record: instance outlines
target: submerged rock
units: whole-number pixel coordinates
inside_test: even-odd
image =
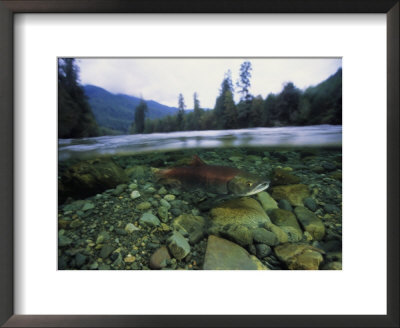
[[[256,243],[265,244],[271,246],[275,246],[279,244],[279,242],[278,238],[274,233],[262,228],[258,228],[253,230],[253,238]]]
[[[297,220],[295,215],[291,212],[286,210],[280,209],[275,209],[270,212],[270,216],[271,220],[274,224],[278,226],[288,234],[288,236],[294,235],[289,241],[294,242],[292,241],[297,241],[302,240],[303,232]]]
[[[156,216],[151,213],[144,213],[139,220],[139,223],[142,225],[150,227],[155,227],[160,225],[160,221]]]
[[[212,209],[210,213],[211,215],[213,225],[221,226],[232,225],[240,225],[245,226],[249,228],[256,228],[264,225],[271,222],[268,216],[263,209],[259,203],[254,199],[247,197],[237,199],[233,199],[225,202]]]
[[[301,206],[297,206],[294,211],[298,220],[299,220],[305,231],[308,231],[312,236],[315,240],[322,240],[325,234],[325,228],[323,222],[312,212],[306,208]]]
[[[273,178],[272,176],[271,184],[275,186],[282,185],[290,185],[297,184],[300,182],[300,178],[296,176],[295,176],[286,170],[278,168],[276,168],[273,173]]]
[[[191,249],[189,244],[185,238],[178,232],[174,231],[171,237],[168,238],[168,248],[173,256],[175,258],[179,260],[180,260],[184,258],[189,254],[190,250]]]
[[[211,235],[208,239],[206,252],[203,267],[204,270],[265,270],[267,269],[255,256],[251,255],[242,247],[234,243],[224,239]]]
[[[278,200],[284,199],[288,200],[291,205],[296,206],[303,206],[303,199],[310,196],[310,194],[309,190],[307,186],[303,184],[293,184],[295,185],[291,185],[277,186],[273,188],[272,189],[272,197],[276,200],[280,201]]]
[[[178,231],[182,234],[188,237],[190,244],[194,244],[201,240],[204,236],[205,230],[205,221],[203,217],[190,214],[182,214],[173,220],[172,225],[173,228]]]
[[[252,233],[247,227],[239,225],[232,225],[228,227],[228,229],[221,232],[222,237],[226,237],[228,239],[233,241],[238,244],[242,246],[247,246],[251,245],[253,241],[253,237]]]
[[[263,208],[267,213],[270,210],[278,208],[278,204],[277,203],[267,192],[264,191],[262,192],[257,193],[257,197]]]
[[[167,266],[167,261],[171,259],[170,255],[166,246],[162,246],[156,250],[152,255],[150,258],[149,268],[153,269],[161,269]]]
[[[59,201],[62,202],[68,197],[77,198],[85,198],[115,187],[128,181],[129,179],[122,168],[120,167],[110,159],[101,158],[101,159],[88,160],[79,162],[66,169],[59,179]]]
[[[274,251],[279,260],[285,264],[289,270],[318,270],[320,264],[323,260],[323,256],[320,254],[324,251],[319,250],[314,247],[307,244],[294,244],[289,243],[281,245],[274,248]]]

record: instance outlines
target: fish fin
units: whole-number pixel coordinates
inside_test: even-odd
[[[198,155],[194,155],[191,162],[190,161],[190,165],[195,166],[197,166],[206,165],[206,164]]]

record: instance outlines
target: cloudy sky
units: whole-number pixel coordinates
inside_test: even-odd
[[[272,58],[231,58],[223,59],[200,58],[196,59],[182,58],[167,59],[163,58],[148,58],[144,59],[134,58],[95,58],[77,59],[80,70],[80,79],[82,84],[91,84],[99,86],[113,93],[121,93],[141,97],[147,100],[154,100],[165,105],[177,107],[179,93],[183,94],[187,108],[193,108],[193,93],[197,92],[201,107],[208,108],[213,108],[225,73],[230,69],[232,73],[232,78],[234,85],[238,79],[240,66],[246,59],[252,63],[251,91],[252,95],[260,95],[264,98],[270,93],[277,93],[281,91],[285,82],[292,81],[299,89],[304,89],[309,86],[317,84],[336,72],[342,64],[341,59],[335,58],[317,59],[313,58],[305,59],[283,58],[276,59]],[[235,100],[239,101],[239,95],[235,95]]]

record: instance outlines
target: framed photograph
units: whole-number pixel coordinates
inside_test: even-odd
[[[204,3],[116,1],[0,1],[2,75],[1,80],[1,236],[0,323],[5,326],[201,326],[364,326],[398,326],[398,161],[399,1],[307,2],[256,2]]]

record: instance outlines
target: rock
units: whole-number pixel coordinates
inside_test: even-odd
[[[86,202],[83,206],[81,210],[84,212],[88,210],[93,209],[95,207],[93,203],[89,202]]]
[[[133,263],[136,259],[137,258],[129,253],[124,259],[124,262],[127,263]]]
[[[296,206],[303,206],[303,199],[310,196],[310,194],[309,190],[307,186],[303,184],[293,184],[295,185],[291,185],[277,186],[272,188],[272,197],[276,200],[278,200],[285,199],[289,201],[291,205]]]
[[[190,244],[195,244],[199,241],[204,237],[205,229],[205,221],[203,217],[190,214],[182,214],[173,220],[172,225],[173,228],[178,231],[182,234],[188,236]]]
[[[70,228],[74,229],[79,227],[84,224],[83,223],[81,220],[77,219],[76,219],[72,221],[69,226],[70,226]]]
[[[257,193],[257,197],[263,208],[266,212],[267,212],[272,209],[278,208],[278,204],[277,203],[267,192],[264,191],[262,192]]]
[[[275,209],[270,212],[270,218],[273,223],[283,229],[283,227],[290,227],[294,228],[294,231],[297,231],[301,239],[303,232],[297,220],[295,215],[291,212],[285,210],[279,209]]]
[[[293,211],[293,208],[289,202],[285,199],[281,199],[280,201],[279,199],[278,206],[279,208],[285,210],[289,211]]]
[[[281,226],[280,228],[287,234],[288,238],[288,242],[293,243],[295,243],[301,241],[303,238],[303,234],[297,229],[293,227],[289,226]]]
[[[271,222],[268,216],[265,212],[261,206],[259,202],[254,199],[247,197],[237,199],[233,199],[225,202],[212,209],[210,212],[212,220],[211,220],[213,225],[222,227],[230,224],[233,225],[240,225],[245,226],[249,228],[256,228],[264,225]]]
[[[175,200],[175,195],[169,194],[168,194],[164,196],[164,199],[167,201],[171,201]]]
[[[336,164],[332,162],[326,162],[326,161],[322,163],[322,167],[327,171],[332,171],[336,170]]]
[[[273,171],[273,175],[271,181],[271,185],[275,186],[282,185],[290,185],[297,184],[300,182],[300,178],[296,176],[293,175],[286,170],[278,168],[277,168]]]
[[[152,255],[150,258],[149,268],[153,269],[161,269],[167,266],[167,261],[171,259],[170,255],[166,246],[162,246],[156,250]]]
[[[332,179],[334,179],[338,181],[342,181],[342,173],[341,171],[337,171],[332,173],[329,175]]]
[[[256,247],[256,253],[258,258],[262,259],[270,255],[272,251],[271,247],[267,245],[263,244],[257,244]]]
[[[173,256],[175,258],[179,260],[183,259],[184,258],[189,254],[190,250],[190,246],[188,242],[186,240],[179,232],[175,231],[174,231],[171,237],[168,238],[168,248]]]
[[[110,265],[103,263],[101,263],[98,267],[99,270],[110,270]]]
[[[82,200],[78,200],[64,206],[63,209],[64,212],[70,212],[68,211],[75,212],[79,210],[83,207],[86,202]]]
[[[325,264],[322,268],[322,270],[342,270],[342,263],[337,261],[333,262],[332,262]]]
[[[265,228],[272,232],[276,235],[278,239],[280,244],[288,242],[288,236],[280,227],[273,224],[273,223],[269,223],[265,225]]]
[[[251,255],[242,247],[232,242],[212,235],[211,234],[208,238],[207,246],[204,260],[203,269],[206,270],[263,270],[267,269],[256,257]]]
[[[306,208],[301,206],[297,206],[294,211],[298,220],[299,220],[304,230],[309,232],[315,240],[322,240],[325,234],[325,228],[323,222],[312,212]]]
[[[340,213],[340,208],[335,205],[331,204],[325,204],[324,207],[325,212],[335,214]]]
[[[144,213],[138,222],[142,225],[151,227],[155,227],[160,225],[160,220],[154,215],[150,213]]]
[[[158,194],[163,195],[167,194],[167,191],[165,187],[162,187],[158,190]]]
[[[107,233],[109,232],[103,231],[101,232],[100,232],[96,240],[96,244],[100,244],[104,242],[104,241],[108,241],[110,238],[109,234]]]
[[[158,208],[158,215],[163,222],[164,222],[168,221],[168,209],[166,207],[162,206]]]
[[[247,246],[251,245],[253,241],[253,237],[252,233],[249,229],[244,226],[238,225],[232,225],[227,229],[220,233],[222,237],[226,237],[228,239],[233,241],[238,244],[242,246]]]
[[[323,256],[321,255],[321,251],[307,244],[294,244],[288,243],[286,244],[280,245],[274,248],[274,251],[279,260],[285,264],[290,270],[318,270],[320,264],[323,260]]]
[[[317,205],[314,199],[310,197],[306,197],[303,201],[305,207],[307,208],[313,212],[315,212],[317,209]]]
[[[150,208],[151,208],[151,203],[149,202],[143,202],[139,204],[135,207],[139,210],[146,210]]]
[[[114,249],[115,248],[108,244],[105,244],[101,249],[100,253],[100,257],[104,259],[108,257],[113,251]]]
[[[126,190],[127,186],[128,188],[127,184],[121,184],[117,186],[113,191],[113,195],[117,196],[119,195]]]
[[[139,191],[135,190],[130,194],[130,198],[133,199],[139,198],[141,195]]]
[[[58,238],[58,245],[59,247],[63,247],[68,246],[72,244],[72,240],[66,236],[62,235],[59,235]]]
[[[128,188],[132,190],[134,190],[139,186],[135,183],[130,183],[132,184],[129,184]]]
[[[170,203],[166,200],[165,199],[161,199],[160,202],[161,205],[169,210],[171,207]]]
[[[256,243],[265,244],[271,246],[275,246],[279,244],[279,240],[275,234],[265,229],[261,228],[257,228],[253,230],[253,238]]]
[[[61,175],[59,180],[62,186],[62,187],[59,191],[59,202],[63,202],[67,197],[78,198],[86,198],[90,196],[98,194],[108,189],[114,188],[118,185],[128,181],[128,177],[121,167],[120,167],[110,159],[102,158],[101,159],[97,159],[82,161],[72,165],[65,170]]]
[[[133,224],[132,223],[128,223],[125,227],[124,231],[125,230],[128,233],[132,233],[132,232],[140,230],[140,229]]]
[[[84,255],[80,253],[77,253],[75,256],[75,262],[77,267],[79,268],[83,266],[86,262],[87,261],[87,257]]]
[[[125,170],[126,175],[132,178],[139,179],[144,178],[146,175],[150,174],[150,170],[148,167],[144,166],[135,166],[127,168]]]
[[[58,219],[58,229],[67,229],[71,226],[70,225],[72,222],[68,220]]]

